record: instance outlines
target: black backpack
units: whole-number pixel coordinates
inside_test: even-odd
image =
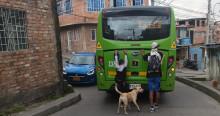
[[[155,72],[159,72],[160,71],[160,67],[161,63],[159,57],[156,55],[151,55],[149,60],[148,67],[148,72],[150,73]]]

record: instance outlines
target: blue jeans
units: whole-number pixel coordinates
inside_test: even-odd
[[[148,90],[151,92],[159,92],[160,88],[160,77],[149,77],[148,80]]]

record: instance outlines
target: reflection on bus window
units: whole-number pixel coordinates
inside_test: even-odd
[[[168,16],[121,16],[119,17],[108,17],[103,18],[103,36],[107,39],[122,40],[126,41],[131,40],[129,41],[136,40],[134,41],[145,40],[150,40],[161,39],[165,38],[169,36],[170,28],[170,20]]]

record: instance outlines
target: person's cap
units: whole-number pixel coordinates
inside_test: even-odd
[[[158,47],[158,43],[157,42],[153,42],[151,46],[153,49]]]

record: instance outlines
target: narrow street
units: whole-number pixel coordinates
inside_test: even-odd
[[[220,112],[220,104],[205,94],[197,90],[178,82],[176,82],[176,87],[175,91],[168,93],[163,93],[161,96],[161,102],[160,109],[158,112],[150,113],[148,110],[149,105],[147,97],[144,94],[139,97],[138,102],[139,105],[141,109],[141,113],[137,111],[135,106],[133,104],[130,111],[129,109],[128,111],[128,115],[135,116],[144,116],[148,115],[157,116],[198,116],[219,116]],[[124,115],[122,111],[120,114],[116,114],[117,106],[117,97],[113,97],[102,91],[98,91],[96,87],[97,86],[75,86],[74,88],[80,92],[82,96],[82,100],[76,104],[71,106],[56,113],[51,116],[99,116],[103,115],[108,116],[120,115]]]

